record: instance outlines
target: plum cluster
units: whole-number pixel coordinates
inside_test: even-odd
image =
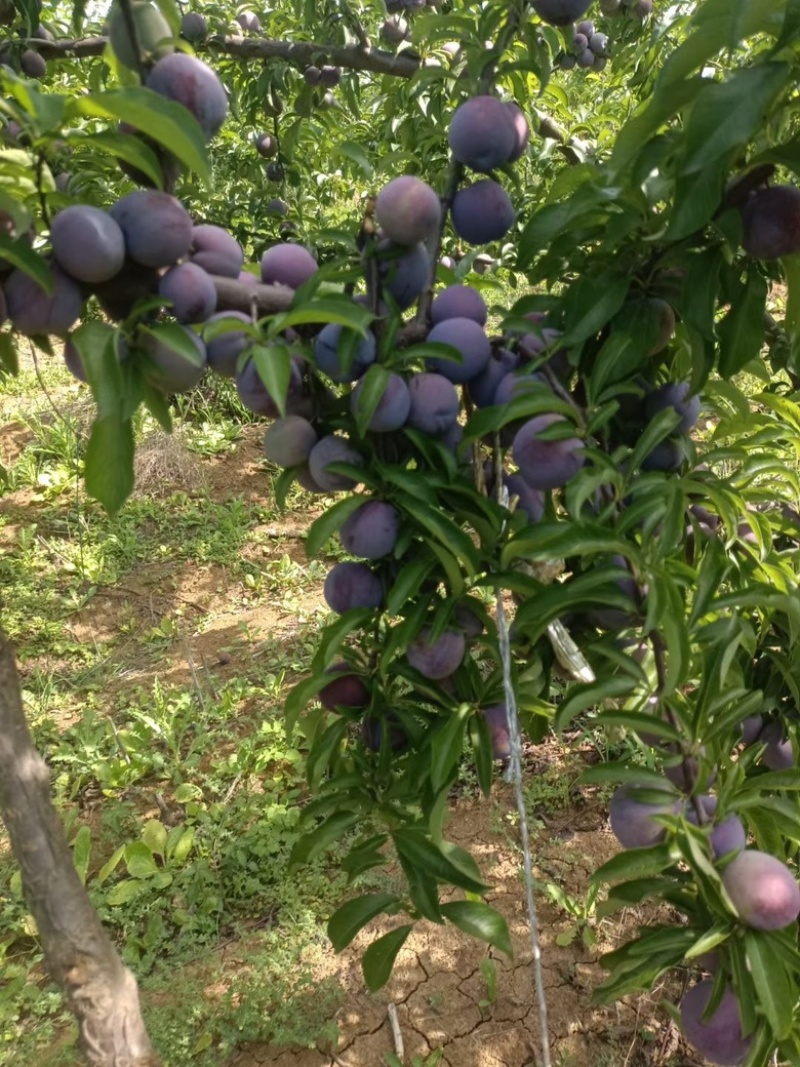
[[[559,59],[559,66],[564,70],[572,69],[577,66],[584,69],[603,70],[608,63],[608,38],[605,34],[596,31],[594,23],[588,19],[577,23],[570,51],[561,55]]]
[[[472,97],[457,108],[449,125],[448,138],[453,158],[460,164],[480,174],[491,175],[496,169],[515,162],[522,157],[529,143],[530,129],[524,114],[514,101],[505,102],[489,94]],[[471,245],[478,245],[501,239],[511,229],[516,217],[512,201],[503,186],[492,177],[485,177],[459,188],[452,200],[451,214],[453,226],[458,236]]]
[[[608,17],[619,17],[628,16],[636,19],[643,20],[653,13],[653,0],[599,0],[599,6],[602,13]]]

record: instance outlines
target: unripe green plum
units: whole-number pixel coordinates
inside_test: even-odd
[[[173,51],[172,34],[168,23],[156,6],[144,0],[135,0],[129,6],[136,35],[135,42],[131,39],[127,19],[120,3],[116,1],[112,6],[109,19],[109,40],[113,51],[120,63],[132,70],[138,70],[141,61],[163,56]]]
[[[288,415],[275,420],[265,431],[263,443],[264,454],[269,461],[280,467],[287,468],[298,466],[308,462],[310,454],[318,439],[316,432],[309,421],[298,415]]]
[[[228,101],[226,92],[217,74],[206,64],[196,57],[183,52],[175,52],[159,60],[146,78],[146,86],[161,95],[182,105],[195,117],[207,139],[214,137],[222,127],[228,111]]]
[[[452,630],[446,630],[436,638],[431,640],[430,630],[424,629],[416,639],[412,641],[407,650],[408,662],[425,677],[432,680],[440,680],[450,676],[459,666],[463,660],[466,650],[464,633]]]
[[[71,206],[61,211],[53,218],[51,226],[51,241],[54,257],[65,272],[78,281],[93,283],[107,281],[120,272],[125,260],[125,240],[121,228],[106,211],[83,204]]]
[[[375,202],[375,213],[378,223],[386,237],[396,244],[410,246],[429,240],[437,233],[441,222],[441,202],[435,191],[425,181],[410,175],[404,175],[394,179],[381,188]]]
[[[459,189],[453,200],[451,214],[453,225],[456,232],[463,240],[472,245],[479,245],[498,240],[507,234],[513,225],[516,217],[511,199],[500,184],[490,179],[483,179]]]
[[[479,95],[460,105],[452,116],[448,132],[448,138],[451,150],[456,160],[475,171],[487,173],[508,162],[517,147],[517,136],[513,113],[495,96]]]
[[[680,1003],[681,1021],[686,1039],[704,1058],[720,1067],[739,1067],[746,1059],[752,1044],[752,1037],[743,1037],[740,1007],[731,985],[726,987],[719,1005],[709,1019],[703,1019],[714,985],[714,979],[705,979],[686,992]]]
[[[740,853],[726,868],[723,874],[723,884],[740,918],[745,925],[758,930],[780,930],[794,922],[800,913],[800,888],[791,870],[776,857],[757,850],[749,850]]]
[[[354,556],[366,559],[380,559],[392,553],[396,544],[400,529],[400,515],[392,505],[380,500],[369,500],[350,515],[341,528],[340,539],[345,550]]]

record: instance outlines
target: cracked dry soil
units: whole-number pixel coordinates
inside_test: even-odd
[[[340,1037],[335,1049],[282,1049],[269,1045],[251,1045],[236,1052],[224,1067],[382,1067],[395,1046],[387,1012],[389,1003],[396,1005],[407,1063],[441,1048],[440,1067],[539,1067],[541,1039],[533,982],[532,953],[515,822],[513,788],[500,781],[490,798],[456,800],[446,832],[448,837],[472,851],[492,889],[486,899],[502,913],[509,924],[514,952],[512,960],[448,926],[420,922],[402,949],[388,985],[374,996],[365,989],[359,966],[360,953],[376,937],[390,929],[393,920],[371,923],[346,953],[331,959],[331,972],[344,989],[344,1001],[336,1016]],[[604,977],[597,958],[628,935],[643,917],[633,913],[592,923],[599,944],[590,950],[584,946],[575,918],[551,904],[541,890],[537,897],[552,1060],[559,1067],[640,1067],[667,1063],[678,1041],[668,1016],[656,1007],[663,990],[608,1006],[594,1006],[591,993]],[[540,883],[557,884],[570,899],[583,900],[592,871],[619,849],[606,823],[605,803],[577,793],[574,806],[546,820],[533,813],[532,842],[536,876]],[[491,1003],[481,965],[488,956],[496,963],[497,995]],[[679,1064],[698,1062],[684,1057]]]

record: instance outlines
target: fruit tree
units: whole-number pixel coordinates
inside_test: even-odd
[[[599,999],[645,990],[670,970],[688,977],[674,1014],[697,1052],[715,1064],[800,1063],[798,722],[800,495],[800,148],[794,115],[800,58],[800,18],[795,0],[480,0],[328,0],[315,6],[284,0],[268,12],[168,0],[113,0],[111,6],[2,0],[2,145],[0,156],[1,367],[13,375],[21,336],[88,384],[97,409],[85,455],[85,489],[111,513],[123,507],[133,485],[134,414],[142,404],[169,429],[173,396],[196,388],[207,374],[231,378],[245,407],[265,419],[264,455],[279,468],[278,503],[293,484],[334,499],[307,532],[309,557],[335,537],[348,557],[331,567],[323,592],[331,613],[308,675],[288,695],[285,727],[305,737],[310,797],[294,858],[299,864],[340,845],[353,893],[329,919],[329,937],[338,951],[383,912],[399,919],[362,957],[366,985],[381,987],[415,923],[450,924],[507,952],[510,938],[473,856],[447,840],[447,796],[464,757],[486,793],[503,761],[520,781],[520,735],[535,742],[580,720],[630,736],[629,757],[590,768],[584,780],[614,784],[609,820],[622,850],[595,874],[608,910],[660,900],[665,918],[607,956]],[[131,973],[120,962],[76,875],[48,794],[48,773],[26,730],[12,650],[4,640],[0,662],[0,805],[51,971],[80,1022],[82,1052],[91,1065],[156,1064]],[[402,892],[363,892],[358,878],[394,861],[405,875]]]

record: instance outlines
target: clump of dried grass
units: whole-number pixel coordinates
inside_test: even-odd
[[[191,493],[206,489],[206,479],[198,456],[190,451],[180,430],[176,430],[169,434],[159,428],[148,434],[137,446],[134,464],[136,495],[164,499],[177,492]]]

